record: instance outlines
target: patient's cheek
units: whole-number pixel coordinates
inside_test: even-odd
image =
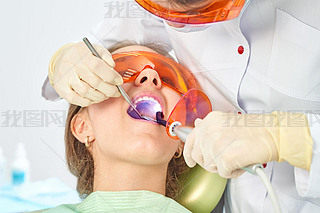
[[[179,93],[172,89],[167,87],[163,88],[163,95],[164,93],[167,101],[169,112],[170,113],[173,109],[176,104],[177,104],[181,97],[181,95]]]

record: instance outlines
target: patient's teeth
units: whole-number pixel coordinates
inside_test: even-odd
[[[157,100],[152,97],[146,96],[142,96],[144,97],[140,97],[135,100],[134,103],[136,105],[141,101],[151,101],[155,103],[159,104],[158,100]]]
[[[162,111],[162,108],[159,102],[156,98],[157,97],[152,97],[145,95],[147,96],[139,96],[135,98],[133,104],[136,109],[143,115],[156,119],[156,112]],[[130,116],[136,119],[140,119],[135,114],[131,107],[129,107],[127,111]]]

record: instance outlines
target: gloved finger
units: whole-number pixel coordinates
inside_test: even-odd
[[[219,176],[220,176],[224,178],[231,178],[231,171],[225,170],[221,168],[218,167],[218,172]]]
[[[110,97],[119,97],[117,96],[119,92],[116,86],[109,84],[105,82],[99,77],[93,73],[82,67],[78,66],[76,68],[77,73],[81,79],[87,83],[92,87],[98,90],[106,96],[105,98]],[[79,93],[82,94],[86,94],[84,93]]]
[[[103,101],[104,100],[108,99],[108,97],[107,97],[102,93],[90,87],[87,92],[88,93],[84,94],[84,98],[86,98],[92,100],[93,103],[99,103]]]
[[[217,167],[216,163],[213,158],[210,154],[210,152],[206,152],[204,155],[204,168],[208,171],[210,172],[217,173]]]
[[[111,67],[113,68],[115,67],[115,63],[110,52],[104,47],[99,45],[94,45],[94,47],[99,54],[102,59]]]
[[[93,102],[97,103],[103,101],[106,97],[105,95],[96,90],[95,90],[86,83],[85,82],[80,80],[81,81],[72,81],[70,84],[71,88],[75,91],[81,96],[84,98],[88,99]]]
[[[84,60],[89,70],[93,73],[99,77],[105,82],[116,85],[122,85],[123,83],[123,81],[122,76],[111,67],[102,60],[92,55],[87,55]]]
[[[216,159],[218,174],[222,177],[227,178],[231,177],[232,169],[231,170],[230,165],[228,159],[229,158],[225,159],[224,156],[231,157],[233,157],[226,154],[218,158],[216,158]]]
[[[105,82],[100,82],[100,83],[96,89],[103,93],[105,96],[110,97],[117,97],[121,96],[121,94],[117,87],[113,85],[109,84]]]
[[[191,155],[193,148],[195,140],[195,130],[193,130],[188,136],[186,141],[184,145],[183,155],[186,163],[188,166],[192,168],[193,167],[196,165],[196,162],[193,160]]]
[[[195,138],[194,146],[193,147],[191,154],[192,159],[201,166],[204,167],[204,158],[203,154],[204,154],[202,149],[201,148],[200,144],[196,141],[197,139]]]
[[[197,118],[194,123],[195,127],[199,125],[200,125],[203,120],[204,119]]]
[[[221,177],[228,178],[228,179],[232,178],[236,178],[242,175],[245,171],[241,169],[236,169],[238,170],[233,170],[232,172],[227,175],[225,174],[227,176],[222,176],[219,174]]]
[[[82,97],[75,91],[71,89],[70,90],[70,91],[65,94],[67,94],[66,97],[62,97],[70,103],[76,105],[83,107],[86,107],[92,104],[92,102],[88,99]]]
[[[216,165],[214,164],[207,164],[209,165],[205,165],[204,168],[208,171],[212,173],[218,173],[218,170]]]
[[[72,87],[70,82],[59,79],[61,80],[56,82],[54,86],[55,89],[58,94],[67,101],[72,104],[84,107],[88,106],[93,103],[91,101],[91,100],[83,98],[81,95],[79,95]],[[67,72],[62,78],[71,79],[74,79],[71,81],[80,82],[81,82],[78,76],[75,72],[71,71]]]
[[[227,165],[226,163],[220,162],[217,167],[218,169],[218,173],[221,177],[228,178],[234,178],[240,176],[240,175],[244,173],[242,172],[245,170],[239,169],[234,169]]]
[[[242,175],[245,171],[241,169],[237,169],[237,170],[232,171],[231,176],[231,178],[236,178]]]

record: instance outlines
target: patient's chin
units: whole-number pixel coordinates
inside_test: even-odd
[[[161,141],[161,139],[157,138],[147,140],[147,138],[144,138],[144,140],[137,141],[132,144],[128,147],[126,148],[130,149],[130,155],[132,160],[141,164],[148,165],[152,165],[161,163],[165,163],[169,161],[173,155],[175,147],[174,144],[169,144],[169,147],[164,144],[159,144]]]

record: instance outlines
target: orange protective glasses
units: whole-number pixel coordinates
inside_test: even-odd
[[[191,11],[183,12],[173,11],[165,8],[149,0],[135,0],[138,4],[149,12],[157,16],[170,22],[177,23],[195,25],[199,25],[229,20],[233,19],[238,17],[245,3],[245,0],[212,0],[212,3],[202,8]]]
[[[132,81],[136,79],[140,72],[149,67],[157,71],[162,83],[167,86],[175,90],[181,94],[186,93],[189,89],[194,88],[200,88],[197,81],[190,71],[185,68],[173,60],[169,58],[159,54],[151,52],[143,51],[134,51],[130,52],[119,53],[112,55],[115,63],[115,69],[123,78],[124,82]]]
[[[152,68],[157,72],[163,84],[173,89],[182,95],[181,99],[177,103],[173,110],[170,114],[167,121],[162,120],[161,114],[157,114],[157,123],[166,127],[166,131],[171,138],[179,140],[178,138],[170,135],[169,132],[169,125],[178,120],[182,125],[189,126],[193,126],[194,120],[197,118],[204,118],[212,109],[211,104],[208,98],[204,93],[200,91],[200,87],[197,81],[191,72],[176,62],[169,58],[159,54],[150,52],[140,51],[134,52],[125,52],[112,55],[115,62],[115,69],[123,78],[125,83],[126,82],[134,81],[143,70],[147,68]]]

